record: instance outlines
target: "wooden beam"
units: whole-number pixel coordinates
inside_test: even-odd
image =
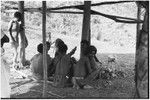
[[[91,14],[101,15],[102,16],[113,20],[117,22],[130,23],[141,23],[144,22],[140,20],[140,21],[133,18],[123,17],[111,15],[105,14],[92,10],[91,11],[90,10]],[[85,8],[79,8],[77,9],[83,10]]]
[[[74,14],[83,14],[83,12],[79,12],[69,11],[55,11],[51,10],[53,11],[48,11],[46,12],[57,13],[61,13]]]
[[[112,15],[105,14],[92,10],[91,11],[91,15],[100,15],[107,18],[114,20],[115,22],[126,23],[133,24],[138,23],[142,23],[143,21],[142,20],[138,20],[133,18],[124,17]],[[55,10],[59,10],[63,7],[59,7],[59,8],[54,9],[56,8],[51,8],[47,9],[47,12],[58,13],[67,13],[70,14],[68,13],[73,14],[84,14],[82,12],[78,12],[66,11],[53,11]],[[41,12],[41,9],[39,8],[26,8],[25,11],[34,12]],[[74,7],[80,10],[84,10],[82,6],[74,6],[73,9]],[[69,7],[71,6],[66,6]],[[66,8],[65,6],[64,8]]]
[[[21,37],[20,37],[23,43],[23,45],[21,44],[23,47],[24,48],[18,48],[23,50],[22,51],[18,50],[20,51],[19,54],[19,65],[21,69],[21,62],[24,67],[26,61],[25,56],[25,28],[23,31],[22,30],[20,34],[22,34]],[[21,24],[24,28],[25,25],[24,20],[24,1],[19,1],[18,5],[18,9],[19,11],[22,15]]]
[[[150,10],[146,7],[145,6],[146,11],[144,17],[144,21],[142,25],[142,29],[139,28],[140,25],[137,25],[137,35],[136,52],[136,56],[135,60],[136,58],[135,69],[135,84],[136,82],[135,87],[136,89],[135,94],[135,98],[142,99],[147,99],[149,98],[149,94],[148,90],[149,91],[148,87],[149,85],[148,86],[149,80],[148,81],[149,77],[149,61],[148,57],[149,53],[148,54],[149,50],[149,26],[148,28],[149,24],[149,17],[148,10]],[[138,9],[138,16],[137,14],[138,18],[139,18],[141,6],[138,4],[137,4],[139,8]],[[144,2],[146,1],[141,1]]]
[[[91,6],[96,6],[105,5],[116,4],[121,3],[125,3],[136,2],[134,1],[112,1],[108,2],[103,2],[99,3],[91,4]]]
[[[137,52],[139,45],[139,39],[140,29],[140,25],[141,24],[137,23],[136,30],[136,50],[135,54],[136,54],[135,58],[137,58],[138,54]],[[137,2],[137,19],[140,20],[141,8],[141,7]],[[137,65],[135,65],[135,76],[134,80],[135,82],[135,88],[136,86],[137,87],[137,78],[138,72],[137,74],[138,70],[137,72],[138,68],[137,70]],[[139,94],[138,94],[136,89],[138,89],[136,88],[135,91],[135,93],[134,97],[137,98],[139,97]],[[135,59],[135,64],[136,64],[137,59]]]
[[[81,42],[82,40],[86,40],[90,42],[90,19],[91,19],[91,13],[90,13],[90,10],[91,10],[91,1],[84,1],[84,15],[83,15],[83,24],[82,24],[82,36],[81,36]],[[81,47],[81,56],[82,56],[82,47]],[[81,45],[81,46],[83,46]]]
[[[61,7],[51,8],[46,9],[48,10],[57,10],[64,9],[77,8],[83,8],[85,6],[83,5],[78,5],[74,6],[67,6]],[[121,1],[113,2],[115,1],[111,2],[103,2],[99,3],[91,4],[91,6],[97,6],[102,5],[111,4],[122,3],[133,2],[135,1]]]
[[[134,1],[112,1],[110,2],[103,2],[99,3],[91,4],[91,6],[96,6],[105,5],[110,4],[108,5],[113,4],[123,3],[136,2]],[[59,7],[51,8],[47,8],[47,10],[56,10],[67,9],[79,7],[79,8],[83,8],[85,6],[83,5],[76,5],[74,6],[69,6]],[[25,11],[30,9],[34,11],[42,10],[42,8],[26,8]],[[11,9],[16,9],[16,10],[19,8],[14,7]],[[11,8],[8,6],[6,6],[6,8]]]
[[[43,68],[44,66],[43,70],[44,68],[43,72],[44,70],[44,76],[43,74],[44,78],[43,91],[43,98],[46,98],[47,96],[47,52],[46,39],[46,1],[42,1],[42,30],[43,44]]]

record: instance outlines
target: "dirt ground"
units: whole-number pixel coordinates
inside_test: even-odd
[[[103,44],[102,44],[97,41],[98,42],[92,42],[97,48],[99,53],[97,56],[99,60],[103,63],[103,67],[110,67],[107,63],[108,59],[108,55],[113,55],[115,56],[116,60],[116,64],[113,64],[112,70],[113,69],[115,69],[123,72],[125,76],[123,77],[118,77],[112,80],[104,80],[100,79],[94,82],[90,85],[94,88],[90,88],[86,87],[85,89],[81,89],[77,90],[70,87],[66,88],[61,88],[53,87],[50,82],[49,84],[48,82],[48,97],[46,98],[132,98],[134,94],[133,95],[134,89],[134,74],[135,58],[135,54],[133,53],[128,53],[127,54],[127,49],[121,49],[124,53],[125,54],[120,53],[119,54],[120,49],[115,49],[118,53],[111,53],[115,50],[109,48],[113,48],[115,46],[111,46]],[[11,77],[10,81],[11,89],[11,98],[42,98],[42,95],[43,83],[30,80],[31,79],[24,79],[17,73],[13,71],[11,71]],[[36,47],[42,40],[41,36],[37,34],[28,34],[31,33],[35,33],[35,31],[33,32],[28,32],[28,29],[27,31],[27,36],[29,43],[29,44],[26,50],[26,59],[29,60],[37,53],[36,48]],[[61,36],[56,36],[56,33],[55,36],[52,36],[54,41],[57,37],[61,37],[68,46],[69,47],[68,51],[69,51],[74,48],[74,45],[78,47],[76,52],[77,53],[73,56],[78,59],[80,54],[80,39],[71,38],[66,36],[67,37]],[[11,68],[12,63],[13,51],[13,50],[8,43],[4,45],[5,53],[5,57],[7,61]],[[26,68],[21,70],[19,70],[27,75],[31,75],[30,68]],[[52,48],[49,52],[50,56],[53,57],[54,53],[54,51]],[[110,54],[109,53],[105,52],[110,52]]]
[[[89,85],[93,87],[94,88],[85,87],[84,89],[80,89],[78,90],[71,87],[63,88],[59,88],[52,86],[52,82],[48,82],[47,98],[133,98],[134,86],[134,73],[133,69],[134,63],[134,55],[132,54],[115,54],[116,56],[117,61],[116,59],[117,64],[114,64],[115,68],[115,69],[120,70],[123,72],[124,72],[124,77],[117,77],[114,79],[108,80],[100,79]],[[20,75],[15,72],[12,71],[11,74],[10,84],[11,86],[11,98],[42,98],[42,95],[43,83],[41,80],[40,82],[34,81],[30,79],[23,79]],[[98,57],[102,62],[103,64],[103,66],[108,66],[107,63],[107,56],[110,54],[99,54]],[[31,75],[30,69],[28,68],[26,68],[21,70],[19,70],[27,75]]]

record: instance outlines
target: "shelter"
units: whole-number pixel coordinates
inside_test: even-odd
[[[99,15],[113,20],[120,23],[137,24],[137,28],[136,51],[136,56],[135,75],[136,88],[135,91],[135,98],[148,98],[148,55],[149,47],[148,49],[149,40],[148,42],[149,32],[149,8],[149,1],[119,1],[103,2],[99,3],[91,4],[91,1],[84,1],[84,5],[66,6],[63,7],[49,8],[46,7],[46,1],[42,1],[42,8],[24,8],[24,1],[19,1],[18,8],[12,8],[18,10],[23,14],[24,14],[24,11],[35,12],[41,12],[42,14],[42,34],[44,47],[43,50],[44,52],[43,59],[44,73],[44,78],[43,97],[46,97],[47,77],[46,52],[46,13],[62,13],[79,14],[83,14],[82,36],[81,39],[90,41],[90,21],[91,15]],[[138,10],[137,19],[130,18],[118,16],[104,14],[90,9],[93,6],[107,5],[121,3],[125,3],[127,2],[133,2],[137,4]],[[58,11],[61,9],[71,9],[69,8],[74,8],[76,9],[83,10],[83,12],[63,11]],[[142,6],[146,11],[144,16],[144,20],[141,20],[140,17],[141,10]],[[22,63],[24,63],[25,59],[25,55],[24,55]],[[142,29],[140,29],[140,24],[142,24]],[[23,17],[22,23],[24,24],[24,19]],[[25,48],[24,50],[24,54],[25,54]],[[145,85],[145,89],[144,87]]]

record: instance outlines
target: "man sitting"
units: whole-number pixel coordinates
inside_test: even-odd
[[[73,80],[74,88],[80,89],[78,88],[83,88],[84,84],[83,85],[81,81],[83,81],[92,71],[89,58],[88,59],[89,52],[88,47],[89,49],[89,42],[85,40],[84,39],[81,43],[82,46],[81,50],[82,48],[82,55],[78,62],[74,65],[74,75]]]
[[[60,87],[64,87],[66,86],[68,81],[72,81],[70,79],[72,78],[71,73],[71,71],[70,71],[72,67],[72,65],[71,56],[75,53],[76,49],[76,46],[70,53],[66,54],[68,48],[66,44],[63,44],[59,46],[58,44],[59,48],[59,55],[61,55],[60,60],[60,62],[59,60],[56,66],[56,69],[54,77],[54,86]]]
[[[31,60],[31,70],[35,79],[39,80],[43,79],[43,66],[44,68],[43,63],[43,44],[42,43],[38,45],[37,48],[38,54],[34,55]],[[50,56],[47,54],[47,65],[48,67],[51,63],[51,59],[52,60]]]

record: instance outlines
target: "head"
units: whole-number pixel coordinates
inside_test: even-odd
[[[50,42],[47,41],[46,43],[47,47],[47,51],[51,50],[50,49],[50,45],[51,46]]]
[[[60,50],[58,49],[62,46],[61,45],[65,44],[61,39],[57,38],[55,42],[55,44],[56,52]]]
[[[59,51],[62,55],[63,54],[65,53],[65,55],[68,49],[67,45],[65,44],[61,45],[59,47]]]
[[[22,14],[19,12],[15,12],[14,15],[14,19],[15,17],[17,21],[20,21],[22,18]]]
[[[6,36],[2,30],[1,31],[1,47],[3,47],[4,43],[5,43],[9,42],[9,37],[8,39],[7,34]]]
[[[97,50],[95,46],[91,45],[89,48],[89,55],[91,56],[95,56],[97,52]]]
[[[55,42],[55,46],[58,47],[58,44],[64,44],[63,40],[62,40],[59,38],[57,38]]]
[[[37,50],[38,52],[43,54],[43,44],[41,43],[37,46]]]
[[[146,31],[141,30],[140,33],[140,38],[141,36],[140,42],[142,45],[147,46],[148,46],[148,33],[144,32]]]
[[[86,54],[87,52],[87,48],[88,48],[90,44],[89,41],[85,40],[82,40],[81,42],[81,46],[83,54]]]

